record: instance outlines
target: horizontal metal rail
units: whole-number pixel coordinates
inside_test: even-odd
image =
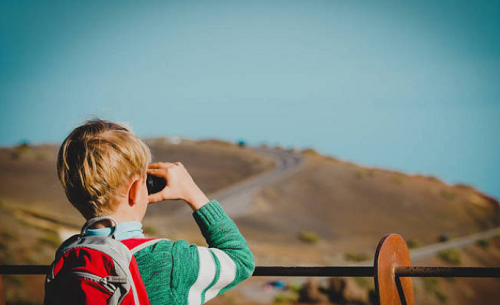
[[[403,277],[457,277],[480,278],[500,278],[500,267],[434,267],[415,266],[411,267],[396,267],[395,272],[396,276]]]
[[[0,265],[0,275],[8,275],[6,274],[13,275],[43,275],[47,274],[50,270],[50,266],[48,265]]]
[[[291,277],[374,277],[374,267],[370,266],[280,266],[257,266],[252,276],[268,276]],[[396,267],[395,274],[400,277],[448,277],[493,278],[500,278],[500,267],[438,267],[414,266],[412,267]],[[46,265],[0,265],[0,274],[33,275],[46,275],[50,270],[50,266]]]
[[[349,266],[335,267],[309,266],[305,267],[299,266],[257,266],[252,276],[281,276],[285,277],[289,276],[298,277],[374,277],[374,268],[370,266]]]

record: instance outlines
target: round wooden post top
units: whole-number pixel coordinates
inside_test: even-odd
[[[395,274],[396,267],[405,266],[411,266],[408,248],[403,238],[397,234],[388,234],[380,240],[375,256],[374,269],[375,288],[379,301],[379,305],[414,305],[414,294],[412,280],[410,277],[397,278]]]

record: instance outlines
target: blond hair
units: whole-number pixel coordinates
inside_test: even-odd
[[[59,150],[57,164],[58,177],[64,188],[68,199],[80,212],[87,219],[98,216],[102,216],[115,212],[119,202],[118,197],[123,195],[133,176],[138,174],[145,178],[147,166],[151,159],[151,155],[148,147],[126,127],[120,124],[106,120],[94,119],[86,122],[72,131],[62,144]]]

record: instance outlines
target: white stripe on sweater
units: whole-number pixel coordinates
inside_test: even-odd
[[[164,238],[157,238],[159,239],[154,239],[143,243],[131,249],[132,254],[134,254],[145,248],[155,244],[163,240],[167,240],[168,242],[168,239]]]
[[[211,254],[209,249],[204,247],[197,247],[199,255],[199,271],[198,276],[195,282],[191,287],[189,291],[188,298],[188,305],[200,305],[202,302],[202,294],[205,289],[212,283],[215,277],[216,273],[216,267],[214,259]]]
[[[207,290],[205,297],[205,302],[217,296],[219,292],[233,282],[236,276],[236,266],[233,260],[225,253],[219,249],[211,248],[211,249],[218,259],[220,264],[220,274],[218,279],[214,286]]]

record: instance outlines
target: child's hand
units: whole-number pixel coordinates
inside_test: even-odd
[[[193,210],[197,210],[210,201],[195,183],[190,175],[183,165],[179,162],[173,163],[165,163],[161,162],[159,163],[153,163],[149,165],[147,172],[149,174],[162,177],[166,179],[167,183],[166,187],[160,192],[149,195],[148,199],[150,203],[171,199],[180,199],[185,201],[190,205]]]

